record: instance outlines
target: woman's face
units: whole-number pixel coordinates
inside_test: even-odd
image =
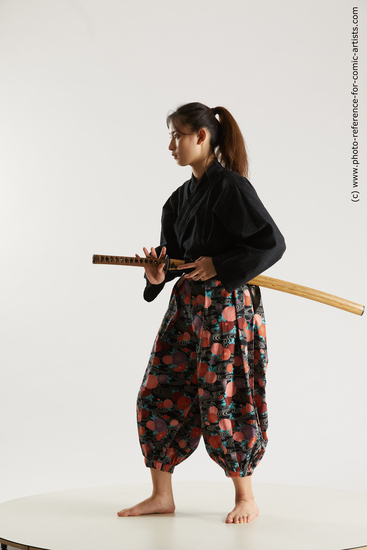
[[[195,164],[196,162],[200,161],[203,154],[203,142],[208,135],[203,128],[198,132],[192,133],[188,127],[184,126],[176,127],[171,121],[169,126],[171,139],[169,145],[169,149],[171,152],[178,165],[183,166]]]

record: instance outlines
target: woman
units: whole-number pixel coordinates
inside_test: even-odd
[[[152,496],[131,508],[118,511],[119,516],[159,513],[172,513],[175,509],[171,481],[175,466],[187,458],[197,447],[202,434],[209,455],[233,481],[235,489],[235,506],[226,519],[226,523],[242,523],[252,521],[259,513],[251,487],[251,476],[266,447],[267,411],[265,395],[265,375],[267,364],[265,325],[260,289],[246,283],[279,260],[286,249],[283,237],[246,177],[248,165],[245,143],[237,123],[227,109],[220,107],[212,109],[200,103],[190,103],[182,106],[166,118],[171,137],[169,149],[179,166],[192,166],[192,177],[172,194],[163,207],[160,247],[144,249],[145,257],[185,259],[180,271],[164,273],[163,266],[146,268],[144,297],[148,302],[155,298],[168,280],[181,276],[173,288],[168,309],[159,330],[139,393],[137,406],[140,443],[147,467],[151,469],[153,488]]]

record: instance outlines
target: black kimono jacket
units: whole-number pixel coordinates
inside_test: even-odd
[[[211,256],[219,279],[228,293],[246,283],[278,261],[282,256],[286,248],[284,239],[278,228],[260,200],[255,190],[249,181],[235,172],[224,168],[216,159],[197,182],[193,176],[176,190],[163,206],[161,225],[161,237],[160,246],[156,248],[158,256],[163,246],[167,247],[167,255],[173,259],[183,259],[187,262],[193,262],[201,256]],[[145,300],[152,301],[159,293],[166,282],[184,274],[182,270],[166,273],[165,281],[158,285],[151,284],[146,277]]]

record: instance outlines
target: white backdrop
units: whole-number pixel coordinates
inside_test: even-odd
[[[228,107],[240,125],[249,150],[250,180],[287,240],[285,257],[266,273],[366,304],[366,74],[359,65],[360,107],[360,202],[352,203],[352,95],[352,2],[345,0],[311,0],[295,4],[292,0],[254,2],[250,0],[121,1],[115,0],[3,0],[0,4],[1,150],[1,353],[0,500],[67,488],[149,481],[150,477],[139,448],[134,404],[152,344],[168,301],[172,283],[150,304],[143,301],[143,272],[135,269],[92,265],[92,254],[131,255],[159,242],[161,206],[170,194],[191,175],[190,167],[180,168],[170,156],[165,118],[169,110],[191,101]],[[361,317],[314,302],[264,289],[270,361],[268,371],[269,446],[254,475],[254,481],[326,487],[367,493],[366,394],[366,317]],[[176,469],[175,480],[226,480],[222,471],[207,455],[202,441],[192,457]],[[366,55],[366,2],[359,2],[360,58]]]

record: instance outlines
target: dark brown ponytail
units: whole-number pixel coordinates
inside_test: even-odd
[[[205,127],[209,132],[211,137],[209,158],[212,153],[216,154],[219,162],[226,168],[236,172],[243,176],[248,177],[248,161],[245,143],[244,139],[237,123],[229,111],[223,107],[210,108],[200,103],[195,102],[180,106],[177,110],[167,116],[166,122],[168,128],[171,121],[179,131],[181,125],[188,126],[192,132],[196,132]],[[215,117],[218,116],[219,120]]]

